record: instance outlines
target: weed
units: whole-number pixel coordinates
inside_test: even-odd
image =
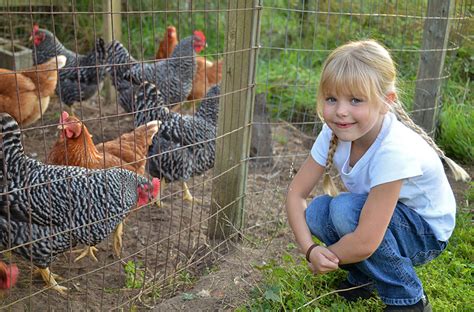
[[[190,272],[183,270],[185,271],[180,271],[177,276],[177,286],[189,286],[193,285],[196,280],[196,277],[192,274]]]
[[[288,138],[283,135],[274,134],[273,137],[273,139],[281,145],[286,145],[288,141]]]
[[[131,260],[130,260],[125,264],[124,269],[126,275],[125,286],[126,288],[135,289],[140,288],[142,287],[145,280],[145,271],[139,267],[143,266],[143,263],[139,261],[135,262]]]

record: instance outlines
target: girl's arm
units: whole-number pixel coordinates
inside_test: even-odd
[[[302,165],[298,172],[289,186],[286,203],[287,214],[290,226],[292,228],[296,241],[301,251],[304,255],[308,249],[313,243],[310,231],[306,223],[305,214],[305,210],[307,207],[306,199],[324,172],[325,168],[319,165],[310,155]],[[322,246],[317,246],[311,253],[311,260],[314,265],[312,266],[313,270],[321,273],[336,269],[338,261],[334,254]]]
[[[342,237],[338,242],[328,247],[332,252],[336,254],[340,261],[340,264],[347,264],[359,262],[368,258],[378,247],[382,241],[391,219],[399,197],[402,184],[402,180],[398,180],[392,182],[386,183],[373,187],[370,191],[366,202],[361,212],[358,225],[355,231]]]

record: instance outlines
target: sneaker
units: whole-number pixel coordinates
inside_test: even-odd
[[[396,312],[400,311],[401,312],[406,312],[410,311],[417,312],[432,312],[432,308],[427,296],[425,295],[426,296],[421,299],[416,304],[407,306],[401,306],[387,305],[384,311]]]
[[[353,302],[361,299],[365,300],[370,298],[375,297],[375,295],[371,289],[367,286],[362,287],[349,290],[344,290],[350,288],[357,287],[357,285],[353,285],[353,284],[346,280],[344,280],[338,284],[337,290],[340,292],[336,293],[341,296],[347,300]]]

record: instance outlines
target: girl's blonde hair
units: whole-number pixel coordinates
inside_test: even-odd
[[[324,62],[317,95],[317,111],[319,116],[323,121],[323,106],[328,95],[349,94],[366,98],[370,102],[385,105],[397,115],[401,122],[419,134],[437,153],[448,165],[453,172],[456,180],[469,180],[470,178],[466,171],[449,158],[443,152],[421,127],[417,126],[411,119],[397,98],[388,104],[386,95],[390,92],[396,93],[396,72],[395,65],[387,49],[374,40],[363,40],[365,41],[350,42],[335,49]],[[323,182],[324,192],[332,196],[337,195],[338,191],[329,173],[333,165],[333,159],[339,139],[333,133],[330,143],[326,165],[326,171]]]

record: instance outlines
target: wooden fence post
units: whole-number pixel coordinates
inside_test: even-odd
[[[252,115],[253,111],[255,87],[256,45],[258,41],[260,6],[258,0],[236,0],[228,2],[228,9],[223,76],[221,87],[221,95],[227,94],[220,99],[220,104],[216,150],[216,161],[214,169],[214,178],[212,186],[211,213],[208,236],[212,239],[225,239],[231,237],[239,231],[242,225],[242,213],[244,205],[244,194],[247,175],[247,161],[250,145]]]
[[[114,39],[120,41],[122,36],[121,27],[121,0],[103,0],[103,6],[106,13],[104,17],[104,21],[103,25],[104,29],[104,38],[107,44]],[[105,102],[110,104],[116,102],[116,94],[115,90],[112,86],[112,83],[108,75],[107,75],[104,82]]]
[[[429,0],[424,28],[422,50],[420,58],[416,84],[414,103],[412,117],[416,123],[424,129],[429,135],[433,136],[435,128],[440,95],[440,88],[442,80],[444,63],[449,36],[450,24],[449,16],[451,18],[454,5],[454,1],[450,0]]]

